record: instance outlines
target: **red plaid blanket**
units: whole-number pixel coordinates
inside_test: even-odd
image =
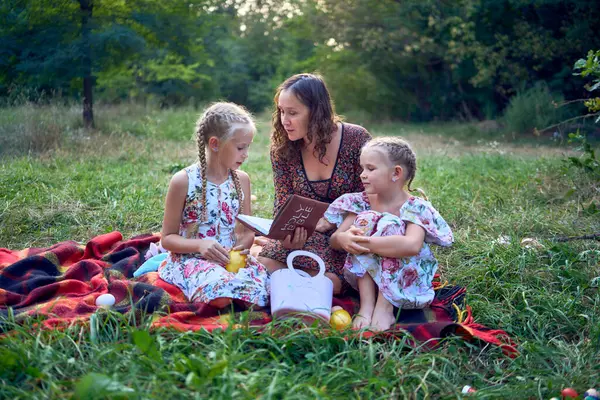
[[[158,235],[143,235],[124,240],[118,231],[94,237],[85,246],[72,241],[62,242],[48,248],[30,248],[19,251],[0,249],[0,331],[5,331],[5,320],[9,311],[17,321],[33,316],[43,316],[42,326],[46,328],[60,328],[75,323],[86,323],[97,308],[95,301],[98,296],[105,293],[112,293],[116,299],[114,310],[123,313],[143,311],[154,315],[152,327],[170,327],[181,330],[213,329],[227,327],[230,323],[230,318],[219,315],[218,310],[205,304],[195,304],[187,302],[183,294],[178,288],[159,279],[157,273],[148,273],[134,280],[133,273],[144,261],[144,255],[151,243],[160,241]],[[435,345],[438,339],[451,335],[458,335],[467,340],[480,340],[500,346],[506,354],[513,355],[517,353],[514,344],[504,331],[491,329],[473,322],[470,308],[463,303],[466,291],[463,287],[443,285],[435,281],[436,297],[430,308],[423,310],[403,310],[394,329],[379,335],[383,337],[396,337],[399,331],[409,331],[416,341]],[[334,298],[334,305],[340,305],[353,315],[358,309],[358,301],[355,297]],[[268,312],[251,312],[249,323],[253,326],[260,326],[272,321]]]

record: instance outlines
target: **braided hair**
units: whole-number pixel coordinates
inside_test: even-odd
[[[246,127],[253,131],[256,130],[252,116],[246,109],[241,106],[232,103],[222,102],[218,102],[209,106],[200,117],[196,124],[196,138],[198,150],[198,162],[201,170],[202,186],[202,210],[201,221],[207,221],[206,196],[207,180],[206,167],[207,163],[206,158],[206,148],[208,144],[208,139],[213,136],[224,141],[230,138],[237,129]],[[238,174],[233,170],[229,170],[230,174],[234,183],[240,204],[240,213],[243,213],[242,191]]]
[[[427,198],[424,191],[418,188],[414,189],[410,187],[416,175],[417,167],[416,155],[408,142],[399,137],[378,137],[367,142],[363,148],[363,150],[373,148],[381,149],[387,155],[389,160],[395,165],[401,165],[403,168],[407,185],[407,189],[411,192],[415,191],[421,194],[426,200]]]

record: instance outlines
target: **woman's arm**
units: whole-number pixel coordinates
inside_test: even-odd
[[[254,232],[239,222],[237,222],[235,227],[236,235],[236,243],[235,248],[239,250],[244,249],[249,249],[252,245],[254,241]],[[243,205],[244,213],[247,215],[252,215],[251,206],[251,183],[248,174],[243,171],[238,170],[236,171],[244,196]]]
[[[276,155],[272,150],[270,154],[272,165],[275,195],[274,210],[274,215],[277,215],[281,208],[294,191],[292,183],[292,177],[290,165],[277,154]],[[287,249],[300,249],[304,247],[307,239],[307,232],[305,228],[301,227],[297,227],[292,235],[288,235],[285,239],[280,241],[283,247]]]
[[[370,253],[373,253],[383,257],[396,258],[410,257],[418,255],[422,248],[425,236],[425,230],[418,225],[408,222],[405,235],[398,235],[378,237],[369,237],[367,242],[360,244],[368,249]]]
[[[165,209],[161,234],[161,243],[164,248],[174,253],[199,253],[206,259],[225,264],[229,261],[228,253],[219,243],[213,240],[205,239],[188,239],[181,236],[179,232],[183,210],[187,194],[188,180],[186,172],[183,170],[175,174],[171,180],[168,190],[165,203]]]
[[[293,194],[293,189],[290,170],[289,172],[289,164],[278,155],[271,151],[270,154],[272,166],[274,185],[275,197],[273,215],[276,215],[287,200],[289,196]]]

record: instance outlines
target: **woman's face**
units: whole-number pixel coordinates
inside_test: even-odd
[[[280,92],[278,100],[278,108],[281,122],[288,135],[289,140],[294,141],[304,139],[307,137],[310,114],[309,108],[299,100],[291,90],[285,89]]]

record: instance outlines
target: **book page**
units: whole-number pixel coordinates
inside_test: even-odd
[[[264,218],[245,215],[240,214],[236,217],[240,220],[254,227],[256,230],[264,235],[268,235],[269,231],[270,231],[273,220]]]

